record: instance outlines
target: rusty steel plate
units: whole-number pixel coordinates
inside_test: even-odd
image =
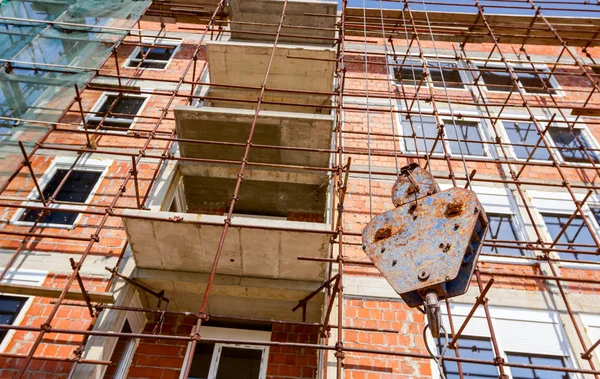
[[[467,291],[481,245],[481,241],[487,230],[487,218],[474,192],[460,188],[451,188],[380,214],[373,218],[363,231],[363,249],[395,291],[400,294],[410,307],[423,304],[424,290],[435,290],[440,298],[457,296]]]
[[[439,188],[435,181],[435,179],[431,173],[415,164],[411,164],[402,168],[400,175],[392,188],[392,198],[393,204],[397,207],[402,205],[422,198],[440,192]]]

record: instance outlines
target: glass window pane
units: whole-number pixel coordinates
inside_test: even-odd
[[[138,59],[142,59],[142,56],[145,55],[145,59],[157,60],[161,60],[168,61],[171,57],[175,51],[175,47],[143,47],[142,49],[143,53],[138,51],[136,58]]]
[[[81,203],[85,202],[99,178],[102,172],[94,171],[74,170],[69,176],[61,188],[56,196],[56,200],[63,201]],[[50,223],[68,225],[72,225],[77,217],[78,213],[71,212],[51,211],[41,219],[40,223]],[[43,189],[43,193],[45,198],[52,196],[67,173],[67,169],[58,169],[52,178]],[[36,210],[31,210],[24,213],[20,220],[22,221],[35,222],[40,212]]]
[[[591,147],[584,137],[581,129],[573,129],[573,131],[567,128],[551,127],[548,131],[554,143],[557,147],[559,152],[564,160],[570,162],[590,162],[586,155],[582,150],[582,146],[589,150]],[[595,153],[588,150],[589,154],[596,163],[599,162]],[[575,135],[581,143],[581,144],[576,140]]]
[[[444,83],[447,88],[458,88],[456,89],[464,88],[460,74],[457,69],[457,65],[453,63],[443,62],[428,62],[428,66],[434,86],[437,87],[444,87]],[[440,72],[440,66],[442,70]]]
[[[0,295],[0,324],[13,324],[26,301],[27,301],[27,298],[10,296]],[[0,341],[1,343],[8,332],[8,329],[0,329]]]
[[[125,96],[118,99],[116,103],[112,108],[111,113],[123,114],[128,115],[137,115],[141,107],[145,100],[145,98],[128,96]],[[98,110],[97,117],[103,117],[106,112],[107,112],[111,105],[116,99],[116,95],[108,95],[104,102]],[[125,117],[124,115],[119,117]]]
[[[219,361],[217,376],[217,379],[229,379],[233,378],[240,379],[259,379],[262,351],[263,350],[231,347],[224,346],[222,350]]]
[[[449,141],[451,153],[454,155],[460,155],[462,150],[462,155],[484,156],[486,155],[483,143],[473,142],[465,142],[466,140],[473,141],[482,141],[478,126],[478,123],[474,122],[460,121],[445,121],[445,129],[447,138],[454,141]],[[456,132],[458,132],[461,142],[456,141],[458,140]]]
[[[431,151],[437,135],[437,125],[434,117],[421,117],[417,115],[412,115],[412,127],[411,129],[411,122],[404,117],[401,122],[402,126],[402,132],[406,151],[412,152],[416,152],[415,145],[415,138],[416,138],[419,155]],[[434,150],[435,153],[443,153],[443,148],[440,140],[438,141]],[[413,127],[416,137],[412,137],[413,133]]]
[[[396,80],[403,85],[412,86],[418,86],[422,78],[423,70],[420,62],[415,62],[405,61],[402,67],[397,67],[394,69],[395,75]],[[427,85],[424,82],[422,85],[423,86]]]
[[[461,358],[475,359],[493,361],[494,357],[491,342],[488,338],[468,337],[463,337],[458,338],[459,354]],[[497,379],[499,374],[496,368],[493,364],[488,365],[482,364],[465,363],[461,362],[462,373],[465,378],[476,379],[486,379],[490,378]],[[450,360],[443,360],[443,368],[447,379],[459,379],[458,363]],[[454,349],[448,349],[445,355],[447,357],[456,357]],[[438,341],[438,351],[445,343],[445,339],[441,337]]]
[[[499,67],[492,67],[488,66],[484,68],[483,66],[476,66],[480,70],[486,70],[484,71],[480,71],[481,77],[485,83],[486,88],[491,91],[497,91],[510,92],[513,86],[513,83],[509,74],[505,68]]]
[[[550,156],[545,144],[542,140],[534,152],[534,147],[538,142],[540,138],[536,128],[534,124],[530,123],[502,122],[509,139],[512,144],[531,145],[527,146],[511,145],[518,159],[527,159],[533,150],[532,159],[541,160],[549,160]]]
[[[558,241],[560,243],[587,244],[593,245],[594,243],[589,230],[580,216],[576,216],[566,229]],[[555,240],[569,219],[571,215],[551,214],[542,214],[543,219],[551,237]],[[558,253],[560,257],[564,259],[579,260],[596,261],[600,260],[600,256],[591,254],[579,254],[575,251],[589,250],[592,251],[596,250],[592,248],[566,246],[560,245],[559,248],[573,250],[573,253],[563,252]]]
[[[486,236],[486,240],[490,239],[499,240],[518,240],[512,221],[512,215],[487,213],[487,215],[489,222],[489,228]],[[513,248],[484,246],[482,250],[486,253],[491,253],[505,255],[523,256],[525,252],[521,249]],[[498,242],[501,244],[506,244],[508,243]]]
[[[537,74],[531,71],[535,70],[532,68],[513,68],[522,85],[527,93],[550,93],[554,94],[556,92],[552,88],[551,82],[547,80],[547,76],[542,74]],[[549,91],[545,89],[542,81],[545,81]]]
[[[567,367],[565,357],[536,355],[531,355],[520,353],[507,353],[507,358],[508,362],[515,363],[528,364],[542,366]],[[510,369],[513,379],[567,379],[570,377],[568,373],[557,371],[543,370],[528,368],[522,368],[510,367]]]
[[[189,375],[189,379],[204,379],[208,378],[211,362],[215,344],[213,343],[207,343],[201,342],[197,344],[194,354]]]

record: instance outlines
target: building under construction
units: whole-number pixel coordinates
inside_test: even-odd
[[[256,0],[0,0],[0,378],[348,378],[500,378],[505,379],[600,378],[600,100],[600,2],[587,0],[384,0],[374,1]],[[394,207],[390,193],[402,167],[415,162],[434,176],[442,190],[458,187],[475,191],[490,223],[467,293],[441,302],[443,334],[438,340],[425,331],[424,308],[407,306],[363,251],[361,232],[373,217]],[[420,262],[435,268],[439,262]]]

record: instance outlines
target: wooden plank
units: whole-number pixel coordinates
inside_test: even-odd
[[[600,108],[587,108],[580,107],[576,108],[572,108],[571,115],[580,116],[600,116]]]
[[[52,298],[58,298],[62,292],[62,289],[37,286],[5,283],[0,283],[0,293],[41,297]],[[92,302],[103,303],[114,303],[114,297],[112,293],[102,292],[95,292],[87,291],[88,294]],[[71,300],[84,300],[84,298],[81,291],[75,290],[69,290],[66,296],[66,299]]]

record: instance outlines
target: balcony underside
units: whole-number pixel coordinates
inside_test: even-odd
[[[300,1],[294,0],[287,3],[284,22],[279,40],[285,42],[333,45],[335,36],[336,20],[335,16],[337,12],[337,2],[327,1]],[[232,38],[238,39],[264,40],[269,41],[274,39],[283,8],[284,1],[262,0],[230,0],[230,10]],[[271,25],[249,25],[244,23],[270,24]],[[302,35],[302,37],[294,37],[290,35]]]
[[[239,143],[243,146],[228,146],[183,142],[179,144],[181,157],[218,159],[240,161],[244,155],[245,144],[248,139],[255,112],[250,110],[226,108],[200,107],[200,108],[188,106],[175,108],[175,115],[178,137],[184,139]],[[333,116],[284,112],[261,111],[257,120],[252,140],[255,145],[324,149],[329,149],[331,145],[331,138],[334,121]],[[263,148],[254,146],[250,150],[249,161],[256,162],[292,165],[305,165],[315,167],[328,167],[331,154],[324,152],[309,152],[300,150]]]
[[[234,216],[226,237],[218,267],[217,273],[227,275],[321,282],[325,276],[325,264],[317,262],[298,261],[297,256],[307,256],[326,257],[328,253],[329,233],[330,227],[326,224]],[[210,272],[223,228],[224,216],[166,212],[155,212],[135,210],[125,210],[123,220],[137,267],[151,269],[205,273]],[[149,220],[135,217],[152,216],[156,220]],[[211,224],[196,224],[191,221],[207,222]],[[175,217],[182,218],[177,222],[173,221]]]
[[[308,281],[298,281],[245,277],[225,275],[215,275],[206,313],[213,315],[220,315],[232,317],[243,317],[277,319],[293,321],[302,321],[302,310],[291,311],[293,307],[297,305],[299,300],[305,297],[318,287],[320,283]],[[186,312],[199,312],[208,277],[208,274],[201,274],[190,272],[138,268],[134,277],[138,281],[152,288],[165,291],[165,295],[170,301],[168,309]],[[306,322],[320,322],[323,300],[323,293],[319,293],[307,303]],[[145,306],[156,307],[156,298],[142,292]]]

